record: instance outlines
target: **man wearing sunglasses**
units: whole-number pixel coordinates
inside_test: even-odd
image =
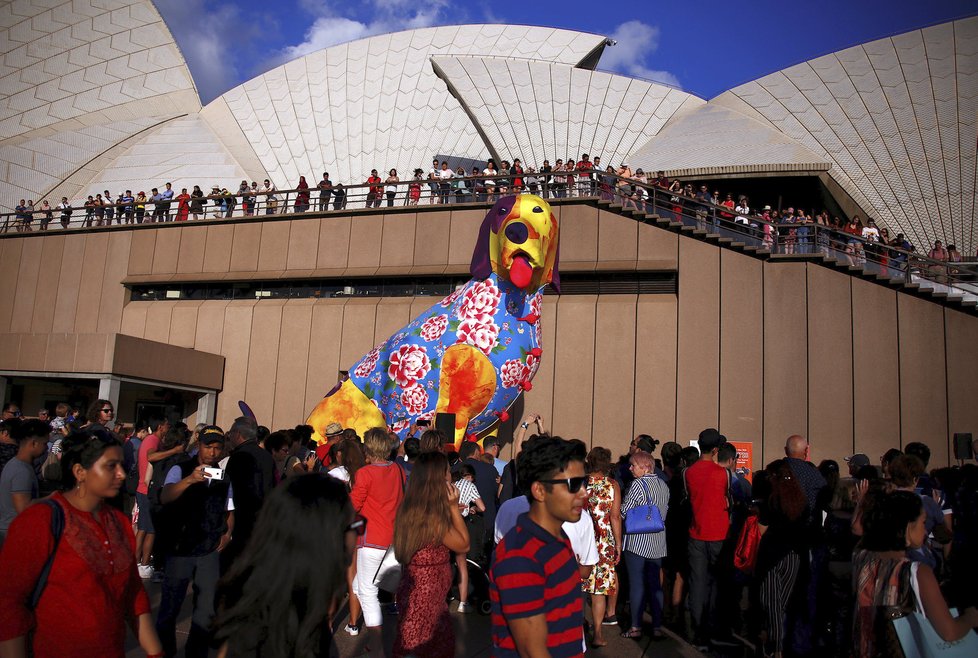
[[[518,460],[518,479],[529,503],[529,511],[520,516],[498,545],[490,572],[494,657],[539,656],[567,657],[583,655],[583,600],[580,588],[580,572],[571,543],[561,526],[566,522],[574,523],[580,520],[586,498],[584,460],[586,447],[581,443],[542,436],[525,446]]]

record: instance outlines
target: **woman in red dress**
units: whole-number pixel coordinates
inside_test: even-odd
[[[423,656],[430,658],[450,658],[455,655],[455,639],[446,599],[452,580],[449,551],[465,554],[469,548],[469,537],[459,509],[459,490],[452,484],[446,455],[439,452],[421,453],[412,470],[405,495],[395,521],[393,546],[398,563],[405,565],[397,594],[399,613],[398,631],[393,650],[394,657]]]
[[[185,221],[188,219],[190,208],[190,203],[191,197],[188,193],[186,188],[183,188],[181,194],[176,197],[178,204],[178,209],[176,219],[178,221]]]
[[[300,176],[299,182],[296,187],[297,191],[297,195],[294,207],[297,213],[309,211],[310,205],[310,196],[309,187],[304,176]]]
[[[151,618],[150,603],[136,568],[135,541],[129,518],[103,501],[116,497],[125,479],[122,449],[118,440],[105,431],[73,433],[62,442],[63,491],[27,508],[12,523],[0,557],[0,653],[7,655],[26,655],[28,636],[33,630],[32,648],[35,658],[71,656],[81,658],[123,657],[127,624],[137,632],[140,645],[150,658],[164,655]],[[50,572],[35,606],[30,603],[50,555]],[[63,517],[63,528],[57,540],[52,530],[52,517],[57,509]]]

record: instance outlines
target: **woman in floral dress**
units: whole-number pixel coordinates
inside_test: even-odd
[[[607,448],[597,447],[591,450],[586,459],[588,503],[588,509],[594,522],[599,561],[591,571],[584,589],[590,594],[593,614],[594,630],[593,646],[598,647],[608,644],[603,636],[603,627],[617,624],[615,613],[617,603],[618,585],[615,568],[621,558],[621,543],[622,523],[620,511],[621,497],[618,483],[610,477],[612,454]]]

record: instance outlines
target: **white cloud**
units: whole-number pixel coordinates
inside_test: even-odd
[[[370,4],[376,11],[365,12],[374,18],[363,21],[341,15],[321,0],[301,0],[300,5],[316,18],[304,34],[303,41],[297,45],[285,47],[274,59],[273,66],[331,46],[383,33],[428,27],[445,23],[444,10],[449,6],[449,0],[428,0],[419,10],[416,3],[409,0],[371,0]]]
[[[239,70],[237,66],[235,53],[245,44],[260,34],[258,28],[242,16],[238,7],[231,4],[220,4],[209,9],[205,0],[154,0],[156,6],[174,36],[189,67],[202,102],[206,103],[239,82]],[[223,31],[223,26],[234,26],[234,38],[228,38],[228,34]]]
[[[632,76],[646,79],[677,87],[681,86],[677,77],[668,71],[652,69],[647,63],[650,56],[659,48],[660,29],[637,20],[630,20],[618,26],[609,38],[617,42],[617,45],[606,47],[601,58],[601,67]]]
[[[282,61],[288,61],[331,46],[365,37],[370,34],[368,25],[347,18],[322,16],[316,19],[305,34],[303,42],[297,45],[286,47],[282,52]]]

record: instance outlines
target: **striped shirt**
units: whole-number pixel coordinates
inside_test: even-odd
[[[621,507],[621,513],[623,520],[629,510],[650,504],[654,504],[658,507],[662,520],[666,522],[670,493],[666,482],[653,473],[648,473],[640,478],[635,480],[631,483]],[[631,552],[647,559],[657,559],[667,556],[666,531],[655,533],[625,533],[624,538],[623,550]],[[643,482],[651,495],[651,501],[646,495]]]
[[[583,657],[583,600],[580,589],[581,581],[577,562],[567,536],[562,531],[560,537],[555,537],[531,520],[528,514],[523,514],[498,545],[490,572],[490,594],[492,610],[492,656],[499,658],[518,658],[519,653],[506,621],[545,614],[547,626],[547,646],[552,658]]]

